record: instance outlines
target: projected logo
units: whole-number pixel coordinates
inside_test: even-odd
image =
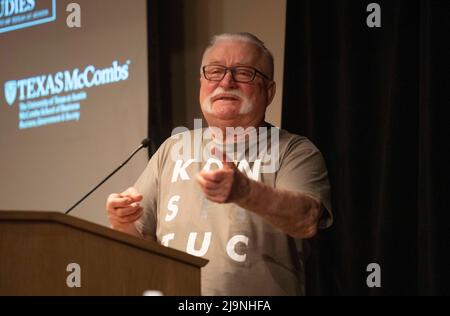
[[[79,120],[81,104],[80,102],[87,99],[87,93],[83,89],[106,85],[127,80],[129,77],[129,66],[132,62],[129,60],[122,65],[117,61],[113,61],[111,67],[100,68],[90,65],[81,70],[77,68],[70,70],[60,71],[54,74],[45,74],[17,80],[9,80],[4,83],[4,91],[5,99],[9,106],[13,106],[17,100],[19,103],[19,129],[31,128],[51,124],[70,121]]]
[[[53,21],[56,19],[56,0],[0,0],[0,33],[2,33],[28,27]]]
[[[4,93],[6,101],[10,107],[11,106],[12,106],[15,101],[16,97],[17,87],[17,82],[13,80],[5,83],[4,88]]]

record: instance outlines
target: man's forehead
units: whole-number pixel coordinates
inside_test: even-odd
[[[232,61],[236,65],[251,65],[256,63],[261,59],[261,55],[256,45],[250,42],[239,40],[221,40],[216,43],[208,49],[204,57],[204,62],[211,63],[219,63],[227,61]]]

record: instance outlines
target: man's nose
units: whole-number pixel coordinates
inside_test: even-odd
[[[236,82],[234,80],[232,75],[232,71],[229,69],[228,68],[223,79],[219,83],[221,87],[232,87],[236,86]]]

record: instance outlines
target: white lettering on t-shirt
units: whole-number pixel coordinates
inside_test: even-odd
[[[190,232],[186,250],[187,254],[188,253],[195,256],[204,256],[207,252],[208,251],[211,240],[212,233],[210,232],[205,232],[204,237],[201,248],[200,250],[193,249],[195,248],[195,242],[197,237],[197,233],[195,232]]]
[[[196,160],[194,159],[190,159],[183,164],[183,160],[177,160],[173,171],[173,174],[171,182],[173,183],[177,181],[179,175],[182,180],[190,180],[190,178],[186,171],[186,168]]]
[[[241,172],[245,172],[246,176],[256,181],[260,180],[259,179],[260,170],[261,164],[261,159],[256,159],[253,166],[253,170],[251,170],[249,165],[248,161],[244,159],[239,162],[238,168]]]
[[[173,202],[177,202],[179,201],[181,197],[178,195],[174,195],[176,196],[171,197],[168,203],[168,208],[169,212],[170,213],[166,214],[165,219],[166,222],[172,221],[177,215],[179,209],[177,205]]]
[[[167,247],[168,247],[169,241],[174,239],[175,234],[173,233],[169,233],[171,234],[167,234],[163,236],[161,240],[161,244]]]
[[[236,244],[240,242],[246,244],[244,245],[248,245],[248,237],[243,235],[235,235],[228,241],[226,249],[227,253],[232,260],[239,262],[244,262],[246,259],[246,254],[241,255],[237,253],[236,252],[235,250]]]

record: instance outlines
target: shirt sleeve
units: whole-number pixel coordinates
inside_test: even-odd
[[[157,218],[157,208],[159,189],[158,190],[159,166],[159,156],[162,149],[158,149],[158,151],[152,156],[144,170],[137,180],[134,185],[138,192],[144,196],[140,204],[143,208],[143,216],[137,221],[135,223],[136,228],[142,235],[151,237],[154,239],[156,238]]]
[[[295,135],[289,140],[280,157],[280,166],[276,178],[276,187],[282,189],[300,191],[313,197],[319,200],[325,210],[319,222],[319,228],[326,228],[332,225],[333,217],[331,205],[330,183],[329,185],[328,172],[322,154],[313,143],[306,138]]]

